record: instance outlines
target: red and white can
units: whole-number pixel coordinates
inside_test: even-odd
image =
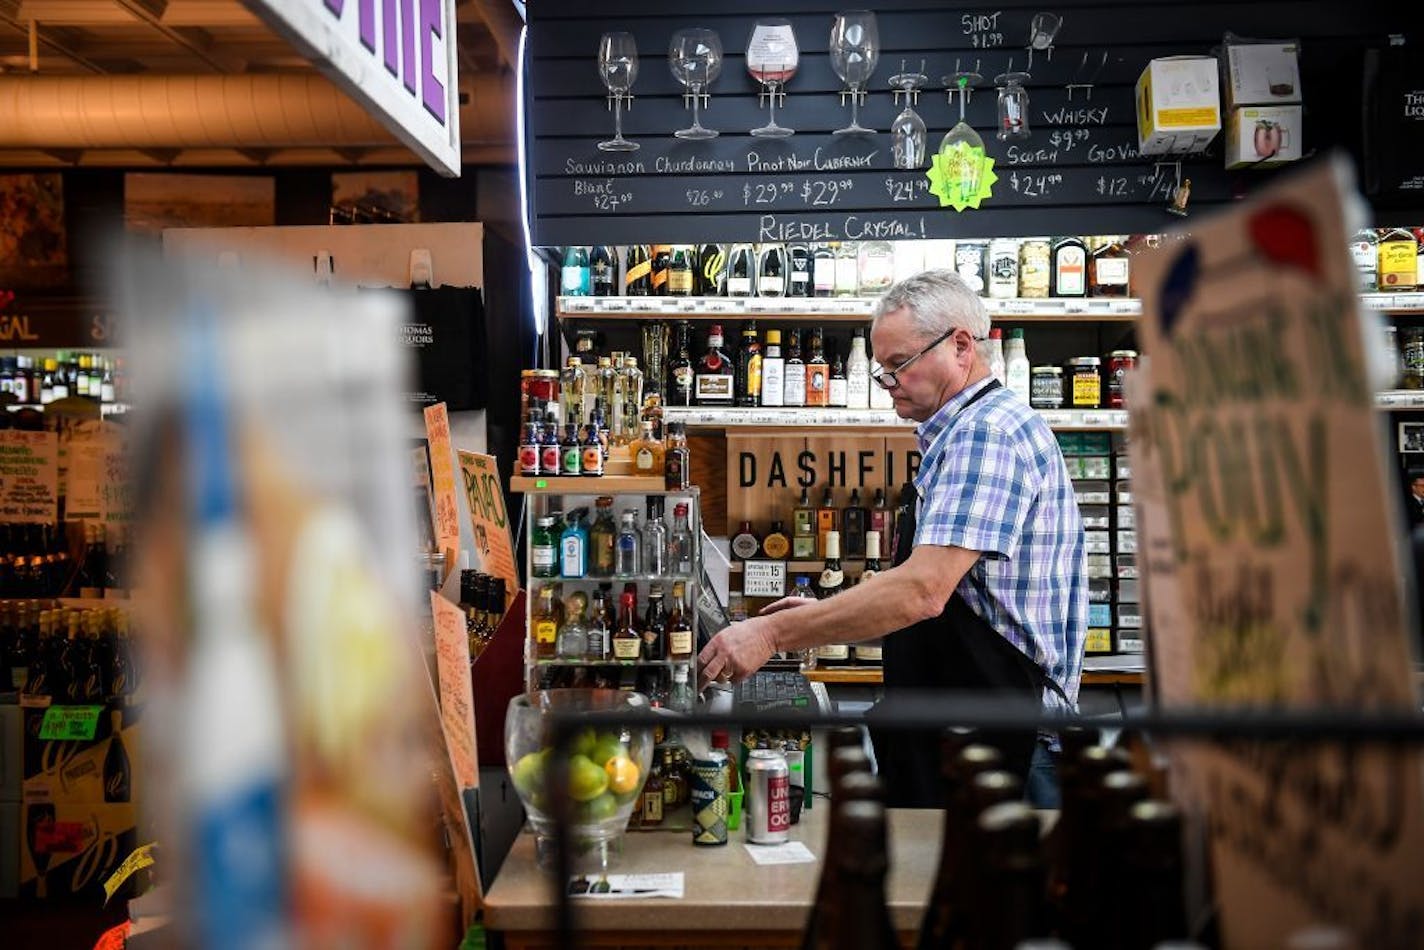
[[[780,844],[789,841],[791,817],[789,769],[783,753],[768,749],[757,749],[749,753],[747,764],[747,804],[745,812],[747,842],[755,844]]]

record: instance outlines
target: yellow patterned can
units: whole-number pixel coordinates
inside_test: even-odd
[[[690,797],[693,815],[693,844],[706,846],[725,845],[728,841],[728,822],[727,755],[718,749],[712,749],[706,758],[693,759],[690,787]]]

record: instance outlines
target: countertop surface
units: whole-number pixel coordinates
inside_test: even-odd
[[[581,929],[618,930],[802,930],[819,880],[831,803],[820,797],[791,830],[791,840],[803,842],[818,859],[809,864],[758,866],[748,853],[744,828],[730,832],[727,846],[694,846],[688,832],[631,832],[625,835],[624,851],[610,873],[685,873],[683,899],[576,900],[576,926]],[[938,864],[943,814],[942,810],[895,810],[889,812],[891,869],[887,882],[887,896],[895,928],[907,932],[918,928]],[[526,829],[515,842],[485,900],[485,923],[491,930],[542,931],[555,928],[555,877],[537,868],[534,836]]]

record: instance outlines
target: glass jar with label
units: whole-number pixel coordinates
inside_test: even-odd
[[[858,291],[861,296],[877,296],[889,290],[894,281],[894,251],[889,241],[872,240],[861,242],[858,251]]]
[[[560,387],[559,372],[553,369],[526,369],[521,371],[521,418],[528,418],[530,408],[534,406],[536,399],[542,406],[553,406],[559,404]]]
[[[1013,298],[1019,296],[1020,259],[1019,242],[1012,239],[996,239],[990,243],[988,251],[988,296],[997,299]]]
[[[1051,257],[1050,286],[1050,294],[1054,297],[1085,297],[1087,292],[1087,246],[1079,237],[1063,237],[1054,245]]]
[[[1424,389],[1424,331],[1417,329],[1404,330],[1402,389]]]
[[[1129,295],[1130,275],[1130,254],[1119,235],[1107,238],[1093,250],[1089,262],[1089,295],[1096,297],[1125,297]]]
[[[1031,377],[1030,404],[1034,409],[1058,409],[1062,407],[1064,397],[1062,368],[1052,365],[1043,365],[1032,368]]]
[[[973,292],[983,297],[987,291],[985,276],[985,261],[988,250],[988,243],[973,241],[960,241],[954,245],[954,269]]]
[[[1046,238],[1031,238],[1022,242],[1019,248],[1019,296],[1026,298],[1045,298],[1049,297],[1050,281],[1050,241]]]
[[[1101,359],[1093,356],[1072,358],[1068,362],[1068,371],[1071,378],[1071,409],[1100,409],[1102,396]]]
[[[1108,384],[1108,404],[1110,408],[1123,408],[1125,404],[1125,377],[1128,372],[1136,367],[1137,353],[1131,350],[1115,350],[1110,354]]]

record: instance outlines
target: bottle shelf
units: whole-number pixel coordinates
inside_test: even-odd
[[[640,573],[638,574],[624,574],[604,576],[588,575],[577,577],[544,577],[536,576],[531,578],[531,585],[536,586],[545,583],[620,583],[635,582],[664,583],[669,584],[678,583],[693,584],[695,579],[690,574],[658,574]]]
[[[534,665],[539,668],[550,667],[615,667],[638,668],[663,668],[683,666],[689,666],[692,661],[687,659],[677,660],[648,660],[628,661],[612,659],[586,660],[580,660],[555,658],[537,660]]]
[[[1362,305],[1368,309],[1400,314],[1415,313],[1424,314],[1424,290],[1413,292],[1371,293],[1360,294]]]
[[[753,558],[753,562],[777,561],[786,565],[788,576],[800,574],[818,574],[824,569],[825,559],[790,560],[780,561],[770,558]],[[863,558],[841,558],[842,569],[853,574],[858,574],[865,563]],[[733,574],[744,573],[744,560],[732,560],[729,566],[729,572]],[[882,566],[888,566],[888,560],[882,557]]]
[[[594,297],[560,296],[557,301],[557,315],[563,318],[586,319],[666,319],[711,320],[729,318],[748,319],[770,317],[788,321],[804,320],[864,322],[873,314],[878,297],[795,298],[791,297]],[[993,318],[1023,321],[1069,318],[1130,322],[1142,313],[1141,301],[1133,298],[993,298],[984,300]]]
[[[694,427],[724,428],[745,427],[892,427],[912,431],[916,423],[898,417],[893,410],[806,408],[738,408],[666,406],[663,410],[665,421],[678,421]],[[1127,410],[1091,409],[1064,409],[1060,410],[1038,410],[1046,423],[1057,431],[1124,431],[1129,423]]]
[[[1424,410],[1424,390],[1388,390],[1376,394],[1375,401],[1376,408],[1382,410]]]
[[[883,685],[883,669],[879,667],[853,666],[819,668],[806,672],[806,678],[811,681],[835,685]],[[1084,669],[1081,681],[1084,686],[1142,686],[1145,681],[1145,673],[1140,671],[1094,670]]]
[[[511,491],[521,493],[586,494],[590,495],[628,493],[688,494],[688,490],[668,491],[663,476],[606,475],[597,477],[575,476],[527,476],[515,475],[510,478]]]

